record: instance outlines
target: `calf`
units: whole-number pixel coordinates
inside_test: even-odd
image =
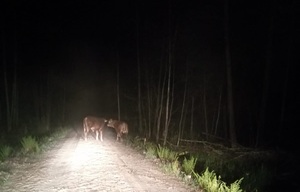
[[[101,118],[90,116],[86,116],[83,121],[84,137],[87,142],[87,137],[90,130],[94,132],[96,132],[96,140],[99,140],[99,133],[100,135],[100,140],[103,141],[103,129],[107,120],[103,118]]]
[[[114,128],[117,134],[117,138],[116,139],[117,141],[121,141],[122,137],[122,135],[127,134],[128,134],[128,124],[126,122],[122,121],[121,121],[110,119],[108,122],[107,126],[110,127]]]

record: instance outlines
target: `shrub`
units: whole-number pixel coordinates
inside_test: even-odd
[[[236,180],[234,183],[230,184],[230,187],[228,189],[229,192],[242,192],[242,189],[240,189],[240,185],[243,179],[242,177],[240,180]]]
[[[217,177],[214,171],[210,172],[207,167],[206,169],[202,175],[196,174],[198,173],[193,172],[196,179],[196,183],[197,181],[199,185],[208,192],[242,192],[242,189],[240,189],[240,185],[243,178],[234,182],[228,187],[225,182],[221,181],[220,175],[217,179]]]
[[[145,151],[146,157],[151,157],[149,158],[157,157],[157,147],[155,145],[151,144],[147,144],[145,147]]]
[[[12,147],[5,145],[6,146],[1,146],[0,151],[0,161],[4,161],[6,159],[11,155],[12,151]]]
[[[52,135],[51,133],[51,137],[55,140],[61,139],[65,137],[68,133],[68,129],[64,128],[61,128],[57,129]]]
[[[176,175],[177,176],[179,176],[180,172],[180,164],[178,160],[176,160],[172,162],[168,162],[163,165],[164,171],[168,173],[172,173]]]
[[[197,158],[193,157],[191,157],[188,161],[187,158],[184,158],[182,165],[182,168],[184,172],[188,175],[191,175],[194,170],[195,166],[197,162]]]
[[[40,150],[39,144],[38,143],[36,139],[31,136],[26,136],[28,137],[23,137],[21,141],[21,143],[23,147],[23,153],[26,154],[26,153],[39,152]]]
[[[172,162],[176,161],[178,158],[178,153],[171,150],[166,147],[162,147],[159,145],[158,144],[157,153],[158,157],[162,160],[160,161]]]
[[[139,138],[141,137],[137,136],[132,139],[131,140],[132,143],[131,144],[132,147],[136,149],[142,149],[144,146],[144,138]]]

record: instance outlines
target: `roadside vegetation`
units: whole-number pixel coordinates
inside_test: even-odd
[[[258,151],[247,149],[238,148],[234,149],[206,142],[191,146],[183,146],[177,147],[170,144],[163,146],[154,142],[146,142],[143,138],[136,137],[127,140],[125,144],[130,146],[142,152],[146,158],[151,158],[160,162],[162,169],[168,173],[174,174],[189,184],[203,189],[207,192],[241,192],[245,191],[249,192],[264,191],[268,191],[276,171],[275,169],[276,157],[272,152],[264,151]]]
[[[213,143],[206,142],[190,145],[182,145],[178,147],[169,143],[164,146],[163,144],[149,141],[139,137],[128,137],[124,140],[125,144],[139,151],[144,154],[146,158],[150,158],[157,162],[166,173],[174,174],[190,185],[196,187],[203,189],[207,192],[241,192],[245,191],[249,192],[264,191],[268,191],[276,171],[274,168],[276,163],[275,156],[272,152],[264,151],[258,151],[240,148],[229,148]],[[58,140],[66,136],[68,129],[60,128],[53,132],[41,135],[34,135],[30,134],[19,137],[11,142],[0,142],[0,185],[5,182],[10,172],[11,168],[10,164],[4,162],[14,161],[17,159],[18,162],[26,161],[27,157],[36,157],[56,144]]]
[[[0,185],[4,183],[8,177],[11,171],[12,166],[10,164],[14,162],[22,163],[28,159],[27,157],[35,158],[39,156],[43,152],[47,150],[56,144],[58,140],[65,137],[68,132],[68,128],[59,128],[52,132],[46,133],[42,135],[34,135],[16,136],[12,141],[14,142],[9,142],[9,140],[3,141],[0,142]]]

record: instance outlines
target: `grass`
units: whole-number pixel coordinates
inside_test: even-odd
[[[161,147],[161,145],[158,145],[157,152],[157,154],[159,158],[162,162],[173,162],[177,160],[178,158],[178,152],[173,151],[170,149],[166,147]]]
[[[146,155],[146,157],[151,158],[157,158],[157,146],[155,144],[151,143],[146,143],[145,146],[144,152]]]
[[[139,138],[130,141],[135,143],[129,146],[138,146],[134,148],[138,150],[142,150],[146,158],[156,158],[161,161],[163,170],[167,172],[172,173],[180,177],[189,184],[195,184],[201,188],[205,188],[200,185],[204,185],[209,190],[219,192],[217,191],[236,192],[247,191],[251,192],[258,191],[266,191],[272,184],[273,179],[276,174],[274,167],[275,161],[274,157],[271,153],[265,152],[250,151],[249,149],[238,149],[216,148],[206,145],[202,147],[188,149],[186,148],[173,148],[149,142],[144,142]],[[182,156],[179,151],[187,151]],[[208,171],[209,168],[214,171]]]
[[[124,141],[125,145],[128,145],[138,150],[140,150],[144,148],[144,139],[140,137],[137,136],[133,138],[129,137],[131,136],[129,134],[126,139]]]
[[[11,173],[11,168],[9,161],[14,161],[13,159],[16,157],[21,157],[16,159],[23,159],[24,155],[35,155],[50,148],[54,146],[54,144],[58,142],[56,141],[58,140],[65,137],[68,132],[69,129],[58,129],[54,131],[54,132],[40,136],[36,137],[30,135],[28,136],[20,137],[18,141],[19,145],[12,145],[12,146],[2,142],[0,146],[0,185],[1,185],[6,182],[8,178]],[[17,164],[22,164],[22,161],[17,160],[14,164],[14,166],[17,166]],[[21,149],[19,146],[21,143]]]
[[[145,156],[150,158],[157,157],[162,163],[162,167],[165,172],[173,174],[177,176],[181,176],[186,182],[195,184],[196,183],[199,188],[204,189],[208,192],[242,192],[241,185],[243,178],[235,181],[228,185],[223,181],[221,180],[221,176],[217,177],[214,171],[209,172],[208,167],[200,176],[195,170],[197,162],[199,162],[197,156],[192,156],[189,158],[185,157],[181,164],[178,160],[180,153],[169,148],[164,146],[154,144],[150,142],[142,142],[142,139],[137,137],[132,140],[130,146],[136,149],[143,149]],[[205,166],[209,165],[213,165],[217,162],[217,158],[213,156],[209,156],[206,160],[204,164]],[[205,160],[205,157],[202,158],[201,160]],[[183,175],[180,173],[186,173]]]
[[[272,180],[276,175],[277,171],[273,166],[279,163],[274,160],[274,155],[271,153],[252,151],[248,151],[239,149],[235,151],[226,149],[217,149],[210,146],[204,145],[204,147],[190,148],[194,151],[190,151],[187,149],[183,150],[189,152],[189,158],[184,157],[183,161],[178,161],[178,156],[182,157],[179,152],[181,150],[177,148],[172,149],[166,146],[158,145],[152,142],[145,142],[144,138],[136,137],[132,138],[128,137],[124,143],[138,150],[143,150],[143,152],[147,158],[157,158],[162,162],[164,171],[180,176],[187,177],[194,180],[199,186],[207,190],[216,191],[239,192],[243,190],[251,192],[256,191],[267,191],[268,187],[272,185]],[[16,147],[9,147],[15,145],[9,145],[2,140],[0,147],[0,173],[9,172],[10,167],[5,167],[1,161],[5,161],[16,154],[24,155],[23,154],[35,153],[47,148],[59,139],[64,137],[67,133],[67,129],[58,129],[58,130],[50,134],[37,137],[30,136],[22,137],[15,141],[22,144],[22,153],[18,153]],[[0,183],[5,181],[5,175],[0,175]],[[214,171],[208,171],[209,168]]]
[[[0,161],[3,161],[7,159],[12,154],[13,148],[7,145],[3,145],[5,146],[1,146],[0,149]]]
[[[163,170],[168,173],[171,173],[177,176],[179,176],[181,171],[180,166],[180,164],[178,160],[176,160],[172,162],[165,162],[162,167],[163,167]]]
[[[196,164],[197,162],[197,158],[196,158],[192,156],[190,159],[188,159],[185,157],[182,164],[182,168],[184,172],[188,175],[191,175],[192,173],[195,169]]]
[[[33,153],[37,153],[40,152],[40,147],[38,142],[35,137],[30,136],[26,136],[22,138],[21,143],[23,148],[22,149],[23,154]]]
[[[199,174],[194,172],[194,176],[197,183],[207,192],[240,192],[244,191],[240,188],[241,181],[242,183],[243,178],[237,180],[228,186],[226,184],[224,181],[222,181],[220,176],[217,177],[216,173],[213,171],[209,171],[207,167],[206,169],[200,176]]]

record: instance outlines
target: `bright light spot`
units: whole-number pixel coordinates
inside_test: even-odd
[[[96,155],[95,146],[94,147],[93,143],[87,142],[81,142],[83,143],[79,143],[70,160],[71,164],[71,168],[74,169],[79,169],[84,166],[88,165],[90,160]]]

